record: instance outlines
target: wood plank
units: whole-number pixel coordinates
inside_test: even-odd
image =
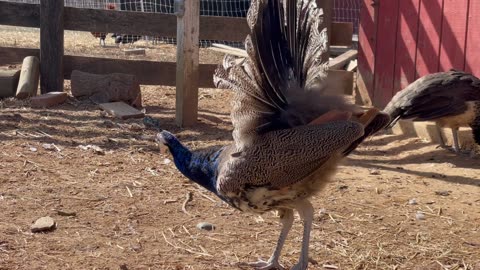
[[[360,104],[364,105],[365,106],[373,106],[373,103],[370,95],[369,90],[366,85],[362,75],[358,73],[357,72],[356,89],[359,93],[354,93],[359,96],[356,96],[356,100],[358,100]]]
[[[144,113],[130,106],[123,102],[112,102],[110,103],[103,103],[99,104],[99,107],[103,110],[112,115],[121,119],[138,118],[142,118],[144,117]]]
[[[470,2],[468,18],[468,24],[466,46],[466,57],[465,70],[473,74],[478,77],[480,77],[480,54],[478,48],[478,44],[480,44],[480,1],[475,1],[471,0]]]
[[[357,57],[358,53],[358,51],[352,49],[336,57],[329,62],[329,68],[332,69],[343,69],[346,64],[353,59],[354,59]]]
[[[442,28],[441,43],[439,65],[439,71],[447,71],[453,68],[461,70],[464,70],[465,64],[465,45],[467,26],[467,15],[469,0],[444,0],[443,12],[444,16]]]
[[[337,23],[331,25],[330,39],[330,43],[333,45],[340,46],[352,46],[353,30],[353,24],[349,22],[335,22]]]
[[[420,14],[417,49],[416,66],[416,78],[424,76],[428,74],[438,72],[441,34],[442,21],[443,5],[443,0],[422,0],[420,4]]]
[[[176,123],[181,127],[188,126],[196,123],[198,115],[198,92],[199,70],[199,28],[200,6],[200,1],[196,0],[181,0],[176,3],[178,17],[177,24],[177,55],[176,78]]]
[[[176,62],[164,62],[117,59],[64,55],[64,75],[65,79],[70,79],[71,72],[74,70],[80,70],[86,72],[98,74],[121,73],[132,74],[136,76],[140,84],[147,85],[158,85],[175,86],[176,66]],[[22,63],[23,59],[27,56],[33,55],[39,57],[39,49],[7,47],[0,47],[0,64],[2,65]],[[213,74],[218,65],[216,64],[199,64],[199,70],[200,74],[199,79],[199,86],[203,88],[214,88],[213,79]]]
[[[353,85],[354,73],[352,72],[341,70],[328,70],[326,94],[331,94],[352,95],[353,93]]]
[[[372,5],[372,0],[362,0],[361,5],[360,14],[359,37],[358,71],[362,76],[365,88],[368,92],[368,95],[372,100],[374,96],[374,82],[375,62],[376,40],[376,13],[377,5]]]
[[[210,48],[210,49],[228,54],[234,55],[240,57],[248,57],[248,55],[245,49],[241,49],[222,44],[215,43],[214,42]]]
[[[30,4],[20,3],[4,2],[0,1],[0,25],[5,25],[27,27],[31,27],[40,28],[40,6],[37,4]]]
[[[358,66],[358,62],[357,59],[353,59],[355,60],[351,60],[347,66],[346,70],[349,71],[354,71],[356,70]]]
[[[393,95],[394,72],[396,40],[396,32],[398,20],[398,13],[399,1],[395,0],[387,0],[379,2],[379,11],[377,35],[378,40],[381,41],[381,45],[378,46],[375,54],[375,71],[374,80],[375,94],[373,99],[374,105],[382,108],[389,102]]]
[[[399,19],[397,35],[397,45],[395,55],[394,86],[394,94],[404,88],[415,80],[415,64],[416,60],[417,38],[419,14],[420,0],[401,0],[399,8]]]
[[[57,105],[64,103],[67,99],[69,95],[65,92],[51,92],[38,96],[33,97],[29,100],[31,101],[31,106],[34,107],[40,108],[49,107]]]
[[[40,6],[40,87],[41,93],[44,94],[50,92],[63,92],[64,83],[63,68],[64,42],[64,1],[56,1],[42,0]]]

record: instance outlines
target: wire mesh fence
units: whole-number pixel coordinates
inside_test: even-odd
[[[120,11],[129,11],[173,14],[175,10],[175,0],[64,0],[66,6],[80,8],[105,9],[114,9]],[[200,0],[200,16],[246,17],[251,0]],[[361,0],[334,0],[333,17],[333,21],[338,22],[353,22],[354,34],[358,34],[359,16],[361,4]],[[209,46],[213,43],[221,43],[238,47],[243,45],[238,42],[234,42],[214,40],[201,40],[199,44],[203,47]],[[155,42],[162,42],[172,44],[176,44],[176,39],[169,37],[142,37]],[[39,4],[41,0],[0,0],[0,1]],[[128,37],[136,34],[134,33],[117,33],[116,35],[124,35]]]
[[[333,17],[333,21],[338,22],[350,22],[353,24],[354,34],[358,34],[359,23],[359,19],[361,4],[361,0],[334,0]]]

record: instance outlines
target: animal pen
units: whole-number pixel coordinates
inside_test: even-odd
[[[64,79],[69,79],[72,71],[77,70],[98,74],[123,73],[135,75],[141,85],[157,85],[176,86],[176,118],[179,126],[194,124],[197,118],[198,98],[198,88],[214,87],[212,76],[218,64],[199,64],[199,40],[218,40],[234,42],[243,42],[249,30],[244,17],[200,16],[200,5],[206,1],[188,0],[176,1],[175,13],[151,13],[138,11],[120,12],[113,10],[82,8],[67,6],[80,2],[40,0],[40,4],[34,4],[29,0],[22,3],[17,1],[0,1],[0,25],[40,28],[40,48],[0,47],[0,64],[20,63],[24,57],[32,55],[40,57],[41,93],[64,90]],[[144,36],[177,38],[177,62],[166,62],[112,59],[72,55],[64,55],[64,30],[105,32],[110,33],[133,33]],[[330,26],[330,44],[348,47],[352,44],[353,24],[348,22],[332,22],[332,0],[318,1],[323,7]],[[346,91],[350,91],[353,80],[353,72],[333,71],[332,76],[338,85],[347,83]],[[99,7],[91,4],[99,1],[79,1],[87,7]]]

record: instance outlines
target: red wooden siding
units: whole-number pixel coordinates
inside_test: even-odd
[[[476,0],[470,0],[470,3],[468,15],[468,24],[466,45],[465,70],[474,74],[475,76],[480,77],[480,51],[479,47],[480,41],[480,1]]]
[[[399,12],[399,20],[396,41],[397,39],[395,56],[396,62],[395,61],[394,81],[393,90],[402,89],[415,79],[415,67],[418,30],[418,15],[420,4],[420,0],[404,0],[400,1]]]
[[[371,4],[373,0],[362,0],[360,12],[359,39],[358,68],[362,76],[366,86],[369,91],[370,96],[373,97],[374,95],[373,79],[374,77],[374,64],[376,41],[376,26],[375,22],[376,18],[375,11],[375,7]]]
[[[377,44],[375,56],[375,69],[376,71],[374,79],[374,86],[376,90],[373,100],[374,104],[387,105],[383,102],[389,99],[393,93],[394,71],[395,58],[396,40],[396,31],[391,30],[397,28],[398,20],[398,12],[399,0],[384,0],[380,2],[378,13],[377,40]]]
[[[465,45],[467,26],[467,16],[469,0],[444,0],[444,10],[442,28],[442,37],[440,55],[440,61],[439,65],[440,70],[448,70],[452,68],[459,69],[464,69],[465,51]]]
[[[440,44],[442,29],[442,24],[443,0],[422,0],[420,5],[418,38],[417,45],[417,59],[416,64],[417,78],[431,73],[438,72],[440,49]]]
[[[480,75],[480,51],[478,47],[480,43],[480,0],[375,0],[376,8],[371,7],[372,0],[365,0],[361,10],[359,39],[360,43],[359,60],[359,71],[366,82],[374,104],[381,107],[385,106],[396,92],[402,89],[419,77],[439,71],[446,71],[452,68],[469,71],[478,76]],[[376,40],[376,44],[372,44],[371,40]],[[375,63],[374,68],[371,63]]]

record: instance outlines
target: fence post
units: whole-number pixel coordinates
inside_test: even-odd
[[[41,0],[40,4],[40,85],[42,94],[49,92],[58,91],[62,92],[64,80],[63,67],[64,43],[64,0]]]
[[[182,127],[196,123],[198,114],[198,93],[199,71],[199,30],[200,0],[175,0],[175,12],[177,16],[177,54],[176,77],[176,124]]]

